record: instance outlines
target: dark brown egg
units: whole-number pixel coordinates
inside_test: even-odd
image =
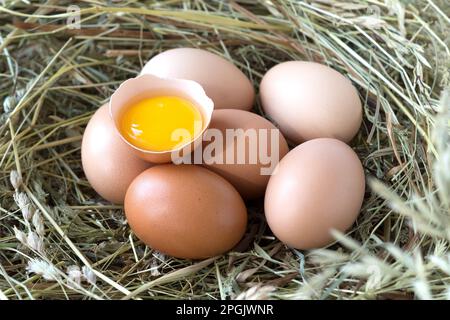
[[[244,199],[254,199],[263,196],[272,171],[288,151],[288,146],[286,141],[281,133],[271,122],[257,114],[246,111],[233,109],[225,109],[221,110],[214,110],[209,129],[207,131],[211,133],[214,129],[219,130],[222,136],[222,143],[223,147],[215,151],[212,157],[203,157],[205,162],[209,159],[210,163],[204,166],[217,173],[226,179],[237,189]],[[211,142],[204,143],[204,148],[203,153],[207,155],[207,147],[213,143],[215,139],[211,138]],[[233,151],[234,155],[231,162],[227,160],[227,151]],[[230,134],[227,135],[227,131],[234,135],[234,139],[229,139]],[[239,153],[241,153],[243,161],[239,161]]]
[[[239,194],[230,183],[218,175],[202,167],[193,165],[178,165],[168,164],[153,167],[140,174],[132,183],[127,192],[125,200],[125,212],[129,225],[139,239],[152,248],[172,256],[180,258],[199,259],[222,254],[233,248],[242,237],[245,231],[247,222],[247,213],[245,205]]]

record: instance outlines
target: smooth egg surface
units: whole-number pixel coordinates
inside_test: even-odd
[[[83,135],[81,151],[82,164],[84,172],[90,184],[103,198],[114,203],[123,203],[126,191],[132,180],[143,171],[153,165],[139,158],[133,153],[131,149],[120,137],[109,114],[108,104],[105,104],[97,110],[89,122]]]
[[[253,104],[255,94],[252,84],[245,74],[233,64],[225,59],[215,54],[201,49],[191,48],[177,48],[165,51],[155,56],[148,61],[142,70],[140,74],[152,74],[160,77],[192,80],[198,82],[204,89],[207,95],[214,101],[215,109],[232,108],[246,110],[250,110]]]
[[[152,248],[175,257],[190,259],[200,259],[225,253],[236,245],[245,233],[247,221],[247,212],[244,202],[233,186],[220,176],[204,168],[194,165],[179,165],[167,164],[153,167],[140,174],[131,184],[126,194],[124,208],[129,225],[138,238]]]
[[[221,110],[214,110],[209,130],[219,129],[222,136],[223,148],[218,149],[204,166],[220,175],[226,179],[237,189],[244,199],[254,199],[263,196],[270,177],[270,173],[265,173],[260,170],[263,168],[269,169],[273,161],[273,169],[289,150],[287,143],[282,134],[270,121],[256,114],[247,111],[231,109],[225,109]],[[232,150],[234,156],[231,161],[227,161],[227,151]],[[204,150],[214,142],[215,138],[211,138],[211,141],[204,142]],[[233,139],[227,139],[227,130],[231,130],[234,135]],[[240,160],[238,152],[242,152],[242,159],[245,161]],[[207,157],[203,159],[207,162]],[[277,131],[276,134],[272,130]]]
[[[280,162],[275,174],[270,177],[265,196],[265,213],[268,224],[273,233],[283,242],[292,247],[299,249],[309,249],[322,247],[332,242],[333,238],[330,232],[334,229],[344,232],[354,223],[360,211],[365,191],[365,178],[362,164],[353,150],[346,144],[336,139],[322,138],[308,141],[291,150]]]
[[[265,74],[260,85],[260,97],[263,108],[268,117],[276,123],[287,139],[297,144],[316,138],[335,138],[348,143],[358,133],[362,120],[362,106],[356,89],[348,79],[340,73],[329,67],[318,63],[302,61],[290,61],[276,65]]]

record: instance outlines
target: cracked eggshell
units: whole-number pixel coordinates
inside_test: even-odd
[[[152,248],[175,257],[190,259],[199,259],[219,255],[233,248],[240,240],[245,233],[247,221],[247,211],[243,200],[233,186],[220,176],[202,167],[194,165],[180,165],[166,164],[152,167],[139,175],[132,183],[127,192],[124,206],[126,217],[131,228],[138,238]]]
[[[333,240],[330,230],[334,229],[344,232],[352,226],[360,211],[364,196],[365,188],[365,178],[362,164],[353,150],[346,144],[336,139],[322,138],[308,141],[291,150],[280,162],[275,174],[270,177],[265,196],[265,213],[268,225],[274,234],[283,242],[292,247],[299,249],[307,249],[318,248],[330,244]]]
[[[141,158],[152,163],[168,163],[175,159],[179,159],[193,151],[194,147],[200,141],[203,134],[209,125],[214,107],[214,103],[205,93],[202,87],[197,83],[191,80],[167,79],[148,74],[144,74],[137,77],[129,79],[121,84],[111,97],[109,105],[109,110],[117,131],[124,143],[130,146],[134,153]],[[154,151],[142,149],[133,145],[124,137],[120,131],[120,119],[126,108],[143,99],[160,96],[175,96],[183,98],[193,103],[202,114],[202,129],[197,136],[193,140],[170,151]]]
[[[215,54],[201,49],[191,48],[178,48],[165,51],[155,56],[148,61],[142,70],[140,74],[152,74],[160,77],[169,78],[186,79],[198,82],[204,89],[207,95],[214,101],[215,109],[235,109],[250,110],[253,105],[255,93],[252,84],[245,74],[229,61]]]
[[[123,203],[126,191],[132,180],[152,164],[144,161],[136,156],[128,145],[123,142],[116,130],[113,122],[109,114],[108,105],[106,104],[97,110],[90,120],[83,135],[81,150],[81,155],[83,170],[89,182],[99,195],[113,203]]]

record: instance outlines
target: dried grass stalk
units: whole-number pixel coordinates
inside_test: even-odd
[[[49,0],[44,5],[7,0],[0,8],[0,77],[0,173],[0,299],[155,299],[196,298],[369,299],[450,298],[450,104],[448,87],[450,82],[449,7],[444,0],[420,0],[411,2],[350,0],[344,1],[181,1],[135,2],[117,5],[81,2],[78,21],[76,7],[69,7],[70,2]],[[271,236],[262,218],[262,206],[251,205],[249,233],[235,252],[200,263],[165,257],[145,246],[132,235],[124,219],[122,208],[105,202],[89,187],[80,164],[80,137],[92,113],[106,101],[120,82],[137,74],[146,60],[162,50],[182,46],[199,47],[223,56],[232,61],[251,78],[256,88],[265,71],[278,62],[293,59],[315,60],[330,65],[350,78],[358,88],[364,104],[364,124],[352,145],[363,162],[370,183],[361,215],[353,229],[345,235],[336,233],[336,243],[324,249],[301,253],[285,247]]]

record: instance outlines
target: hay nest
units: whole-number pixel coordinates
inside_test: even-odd
[[[79,8],[67,2],[49,0],[42,4],[6,0],[0,10],[0,96],[3,106],[0,123],[0,298],[19,299],[176,299],[251,299],[266,298],[285,299],[450,298],[450,140],[449,136],[450,98],[445,88],[450,83],[449,8],[447,1],[327,1],[221,1],[107,2],[78,2]],[[105,102],[122,81],[136,75],[147,60],[159,51],[182,46],[203,48],[231,60],[250,77],[256,88],[266,70],[278,62],[295,59],[318,61],[331,66],[348,76],[358,88],[364,107],[364,123],[352,145],[365,166],[369,186],[360,217],[352,230],[345,235],[336,233],[336,243],[324,249],[302,252],[287,248],[271,235],[264,221],[261,204],[249,204],[250,220],[247,235],[235,252],[203,261],[178,260],[153,251],[141,243],[131,232],[124,218],[122,207],[106,203],[90,187],[82,171],[80,160],[80,142],[84,128],[94,111]],[[81,29],[73,28],[78,13]]]

